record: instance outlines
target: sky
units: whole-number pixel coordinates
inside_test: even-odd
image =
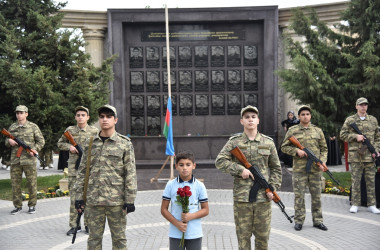
[[[66,0],[68,5],[63,9],[78,10],[106,11],[108,9],[120,9],[141,8],[145,8],[146,6],[150,6],[150,8],[163,8],[164,4],[167,4],[168,8],[177,8],[216,7],[231,7],[254,6],[264,6],[277,5],[280,9],[283,8],[311,5],[326,4],[324,3],[344,2],[348,0],[139,0],[135,1],[131,0]],[[56,2],[64,2],[64,0],[56,0]]]

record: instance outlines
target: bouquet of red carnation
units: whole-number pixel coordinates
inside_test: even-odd
[[[178,188],[177,193],[177,199],[175,203],[181,206],[182,208],[183,213],[188,213],[189,211],[189,198],[192,194],[192,193],[189,186],[185,186],[182,188]],[[181,241],[179,246],[182,247],[184,247],[184,235],[185,233],[183,232]]]

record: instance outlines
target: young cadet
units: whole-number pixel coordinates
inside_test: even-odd
[[[68,176],[70,200],[69,221],[69,225],[70,229],[67,233],[67,235],[72,235],[77,227],[76,221],[77,215],[77,211],[75,208],[75,195],[76,197],[74,186],[76,179],[77,170],[75,167],[78,157],[78,151],[68,140],[63,134],[57,144],[58,148],[61,150],[69,151],[68,168]],[[76,143],[81,146],[84,144],[85,140],[92,136],[96,136],[99,131],[96,127],[87,124],[90,118],[89,111],[86,107],[82,106],[75,107],[75,119],[77,123],[75,126],[69,126],[65,131],[69,131],[73,137]],[[86,213],[84,217],[84,222],[86,233],[88,233],[87,218]],[[82,230],[80,226],[77,228],[77,232]]]
[[[301,231],[306,215],[304,195],[305,197],[306,187],[308,187],[311,195],[311,208],[312,212],[313,226],[325,231],[329,229],[323,224],[323,222],[321,203],[321,184],[322,170],[313,162],[310,172],[306,172],[307,156],[306,152],[298,148],[288,140],[292,135],[305,147],[311,150],[322,162],[326,162],[328,150],[325,138],[322,130],[311,123],[311,107],[304,105],[299,108],[298,113],[300,124],[290,127],[285,136],[281,149],[283,153],[293,156],[293,189],[295,197],[294,202],[295,218],[295,231]]]
[[[280,163],[274,142],[271,138],[258,132],[259,118],[259,112],[256,107],[249,105],[241,109],[241,117],[240,122],[244,129],[243,133],[231,137],[219,154],[216,159],[216,167],[222,171],[231,174],[234,178],[234,186],[233,190],[234,204],[234,216],[239,248],[241,250],[247,250],[251,249],[251,239],[252,233],[255,237],[255,249],[268,249],[268,243],[270,231],[271,215],[271,201],[273,198],[273,193],[266,193],[262,187],[259,191],[255,202],[249,202],[249,194],[254,182],[253,174],[240,163],[230,152],[233,149],[238,146],[246,157],[249,163],[257,167],[268,182],[273,186],[275,190],[280,187],[282,176]]]
[[[8,147],[11,147],[11,173],[10,171],[13,196],[13,204],[15,209],[11,211],[12,216],[18,214],[22,209],[22,193],[21,189],[22,177],[23,171],[26,177],[29,195],[29,199],[28,204],[29,208],[28,213],[32,214],[36,212],[37,196],[37,171],[36,167],[37,161],[35,155],[38,154],[37,151],[42,149],[45,143],[44,138],[37,124],[35,124],[27,120],[28,114],[28,109],[25,105],[20,105],[15,108],[17,122],[10,126],[8,130],[11,134],[21,140],[30,147],[32,152],[28,153],[24,148],[18,158],[17,153],[20,146],[13,139],[6,139],[4,144]]]
[[[161,208],[161,213],[170,223],[169,232],[170,250],[184,249],[191,250],[198,250],[202,248],[202,239],[203,235],[202,231],[201,218],[207,216],[209,212],[207,191],[203,183],[193,177],[192,172],[195,169],[196,165],[193,153],[189,151],[186,151],[176,154],[176,170],[180,173],[178,177],[168,182],[164,190]],[[178,188],[182,188],[185,186],[189,186],[192,194],[189,198],[189,213],[183,213],[181,205],[176,204],[176,199]],[[185,233],[184,237],[185,241],[184,247],[180,247],[180,243],[183,233]],[[172,201],[171,209],[169,212],[169,205]]]
[[[77,173],[77,180],[75,185],[76,193],[76,199],[75,206],[79,213],[85,207],[88,218],[89,235],[87,249],[101,249],[106,218],[111,232],[113,249],[127,249],[125,230],[126,232],[126,215],[135,211],[134,203],[137,191],[137,182],[135,160],[134,149],[130,139],[116,132],[115,127],[118,120],[116,108],[108,104],[98,108],[99,124],[101,129],[100,133],[85,142],[84,151],[79,169]],[[87,166],[89,168],[88,185],[87,189],[86,204],[83,197]]]
[[[377,119],[373,116],[367,114],[368,104],[368,100],[363,97],[356,100],[356,106],[357,114],[347,117],[341,129],[340,136],[341,139],[348,142],[348,152],[349,150],[348,159],[351,167],[352,179],[352,205],[349,211],[356,214],[361,203],[361,179],[364,172],[364,178],[365,178],[367,194],[367,201],[368,211],[374,213],[379,214],[380,210],[376,208],[375,189],[375,176],[376,170],[374,166],[374,159],[375,155],[371,155],[367,147],[362,143],[366,139],[374,146],[377,152],[379,152],[380,146],[380,134]],[[355,123],[363,134],[363,135],[357,134],[349,125]]]

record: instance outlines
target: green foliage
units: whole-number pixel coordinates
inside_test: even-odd
[[[24,104],[29,108],[28,120],[38,124],[44,136],[46,142],[45,147],[53,150],[64,129],[68,126],[75,124],[74,115],[75,106],[84,105],[90,109],[91,122],[97,118],[96,108],[108,102],[109,96],[108,84],[112,79],[112,64],[115,58],[112,57],[104,61],[101,67],[97,68],[90,62],[90,56],[83,51],[86,42],[72,30],[61,29],[60,23],[63,16],[57,11],[66,5],[61,3],[56,4],[50,0],[45,1],[31,0],[26,1],[18,0],[0,0],[0,126],[7,128],[15,118],[14,110],[17,105]],[[3,137],[0,142],[3,146]]]
[[[299,35],[305,38],[304,42],[294,41],[288,34],[284,37],[289,57],[293,67],[292,69],[282,69],[277,71],[280,77],[280,84],[287,92],[291,93],[291,97],[305,104],[310,104],[313,109],[312,122],[319,126],[329,135],[336,135],[347,116],[355,113],[355,101],[360,97],[365,96],[370,102],[369,112],[379,118],[380,112],[380,67],[380,11],[380,1],[366,0],[353,0],[348,4],[348,8],[342,13],[343,24],[332,27],[320,21],[314,10],[310,9],[304,12],[300,9],[294,9],[290,27]]]

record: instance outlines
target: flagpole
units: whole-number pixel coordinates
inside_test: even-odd
[[[169,29],[168,12],[168,8],[166,4],[165,5],[165,18],[166,38],[166,53],[167,61],[166,59],[167,67],[167,75],[168,95],[168,99],[171,98],[171,83],[170,64],[170,55],[169,36]],[[170,157],[170,179],[174,179],[174,157],[172,154]]]

